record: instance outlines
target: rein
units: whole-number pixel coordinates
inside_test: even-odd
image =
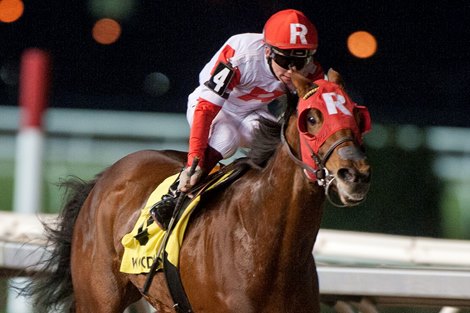
[[[323,157],[323,158],[317,154],[312,150],[310,146],[306,145],[311,152],[311,156],[318,168],[319,169],[315,169],[310,166],[297,157],[292,151],[292,149],[285,137],[286,124],[283,120],[281,130],[281,142],[286,145],[288,154],[289,156],[295,163],[306,171],[314,174],[316,178],[318,185],[325,188],[325,194],[329,202],[333,205],[337,207],[346,207],[347,205],[333,201],[330,195],[330,187],[332,183],[336,178],[334,175],[330,174],[330,171],[326,168],[326,163],[333,152],[338,146],[345,142],[354,140],[351,136],[343,137],[339,139],[331,145]]]

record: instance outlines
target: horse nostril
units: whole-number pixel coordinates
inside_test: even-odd
[[[338,170],[337,175],[341,180],[345,181],[350,182],[354,181],[356,176],[353,170],[349,168],[342,168]]]
[[[358,172],[358,171],[352,168],[342,168],[338,170],[337,175],[340,179],[347,182],[364,183],[368,183],[370,180],[370,174],[368,171],[365,173]]]

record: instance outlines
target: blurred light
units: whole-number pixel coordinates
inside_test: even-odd
[[[470,154],[470,130],[466,128],[448,127],[431,127],[427,129],[427,134],[426,143],[429,148],[436,151],[454,153],[459,153]]]
[[[3,64],[0,68],[0,80],[4,82],[6,85],[13,86],[17,85],[18,83],[19,70],[18,65],[12,62],[11,62]]]
[[[397,129],[397,142],[400,147],[405,150],[413,150],[417,149],[422,146],[425,140],[423,130],[413,125],[404,125]]]
[[[22,1],[20,0],[0,0],[0,21],[2,22],[9,23],[13,22],[17,20],[23,15],[24,9],[24,5]]]
[[[159,96],[164,94],[169,90],[170,86],[170,82],[168,77],[162,73],[158,72],[154,72],[147,75],[144,81],[144,91],[153,96]]]
[[[120,24],[116,21],[108,18],[104,18],[97,21],[93,27],[92,32],[93,39],[97,42],[104,45],[108,45],[113,43],[117,41],[121,34],[121,28]]]
[[[368,58],[374,55],[377,49],[377,41],[373,35],[365,31],[358,31],[353,33],[348,37],[347,41],[347,45],[350,53],[356,57],[361,58]]]
[[[120,20],[124,19],[130,16],[135,10],[136,4],[136,0],[89,0],[89,9],[92,14],[97,18],[108,17]]]
[[[386,127],[382,125],[378,124],[373,124],[372,129],[373,130],[365,135],[365,140],[366,144],[374,148],[378,149],[387,147],[390,143],[391,138],[390,130]]]

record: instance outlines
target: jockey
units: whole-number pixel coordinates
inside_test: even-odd
[[[188,97],[187,119],[190,126],[189,152],[186,166],[181,173],[178,180],[171,186],[169,191],[152,209],[158,224],[165,230],[173,212],[178,192],[186,192],[193,186],[221,160],[231,157],[239,147],[250,148],[253,131],[257,127],[259,116],[274,119],[268,110],[268,104],[277,98],[294,89],[290,77],[292,73],[290,67],[294,68],[313,81],[324,77],[323,69],[313,57],[318,46],[317,31],[312,22],[300,11],[289,9],[277,12],[268,19],[262,33],[246,33],[232,36],[227,41],[204,67],[199,75],[199,85]],[[190,177],[190,168],[195,157],[200,160],[194,172]]]

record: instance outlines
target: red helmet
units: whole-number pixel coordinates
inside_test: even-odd
[[[303,13],[299,11],[291,9],[287,9],[278,12],[271,16],[265,24],[263,32],[265,41],[268,45],[282,49],[299,49],[316,50],[318,46],[318,40],[317,31],[315,27]]]

